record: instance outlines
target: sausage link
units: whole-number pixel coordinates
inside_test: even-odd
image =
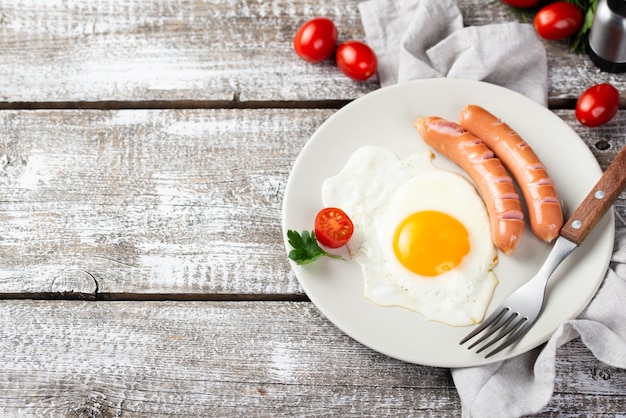
[[[457,124],[438,117],[417,117],[414,122],[415,127],[421,135],[425,143],[451,160],[467,172],[476,185],[485,203],[490,220],[492,241],[499,250],[508,255],[512,254],[522,238],[524,227],[523,213],[519,196],[516,191],[513,181],[499,159],[495,157],[493,152],[478,138],[465,130]]]
[[[510,127],[482,107],[475,105],[468,105],[460,112],[459,121],[460,126],[478,137],[492,150],[510,172],[520,188],[528,209],[529,221],[531,229],[536,236],[546,242],[550,242],[557,237],[564,221],[561,204],[556,188],[546,169],[530,146]]]

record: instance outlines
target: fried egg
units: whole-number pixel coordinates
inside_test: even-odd
[[[355,231],[348,245],[351,257],[362,269],[364,281],[364,296],[375,304],[383,306],[399,306],[419,313],[427,319],[455,326],[471,325],[482,321],[498,281],[492,269],[497,264],[497,251],[491,240],[489,219],[484,203],[472,183],[459,174],[439,169],[432,164],[433,154],[429,151],[414,154],[405,159],[399,159],[392,153],[377,146],[365,146],[354,152],[340,172],[323,183],[322,191],[323,205],[341,207],[353,221]]]

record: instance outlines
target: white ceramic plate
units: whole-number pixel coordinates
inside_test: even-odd
[[[525,96],[495,85],[475,81],[451,79],[425,79],[379,89],[352,102],[331,116],[308,141],[295,162],[286,187],[283,205],[283,230],[287,252],[291,249],[286,238],[287,230],[312,230],[315,214],[322,208],[321,187],[324,180],[336,174],[343,166],[353,151],[366,144],[383,146],[403,158],[414,152],[428,149],[413,126],[413,119],[418,115],[436,115],[456,121],[461,108],[470,103],[481,105],[495,114],[517,131],[533,148],[547,168],[556,185],[569,213],[580,203],[601,174],[601,169],[586,145],[558,116]],[[578,315],[595,294],[606,272],[613,247],[614,231],[614,213],[610,211],[586,239],[555,272],[549,284],[544,311],[535,325],[521,341],[487,360],[458,343],[473,327],[453,327],[425,320],[421,315],[402,308],[378,306],[364,298],[361,269],[356,263],[323,258],[307,266],[299,266],[292,262],[293,271],[309,298],[328,319],[349,336],[376,351],[407,362],[440,367],[461,367],[479,365],[502,360],[525,352],[547,341],[561,323]],[[551,246],[535,238],[528,228],[513,258],[501,254],[495,271],[500,281],[488,310],[494,309],[502,300],[535,274],[546,257]],[[444,157],[435,153],[434,163],[439,167],[463,173],[460,169]],[[345,247],[341,254],[348,256]]]

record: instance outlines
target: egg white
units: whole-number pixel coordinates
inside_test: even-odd
[[[325,206],[341,207],[352,220],[355,228],[354,235],[348,245],[352,259],[360,264],[364,279],[364,297],[381,306],[399,306],[419,313],[427,319],[455,326],[471,325],[482,321],[498,281],[492,269],[497,262],[497,251],[491,240],[489,221],[485,206],[474,186],[462,176],[439,169],[432,164],[433,154],[429,151],[414,154],[405,159],[399,159],[392,153],[377,146],[365,146],[355,151],[339,174],[326,180],[322,187],[322,197]],[[462,223],[469,232],[471,249],[459,266],[444,274],[434,277],[424,277],[410,271],[399,262],[392,249],[393,235],[398,224],[410,214],[423,210],[436,210],[449,214]]]

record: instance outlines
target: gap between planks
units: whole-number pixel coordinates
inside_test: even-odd
[[[120,110],[133,109],[138,110],[157,109],[274,109],[339,109],[350,103],[354,99],[316,100],[310,101],[292,100],[243,101],[236,100],[164,100],[124,101],[111,100],[97,101],[21,102],[0,102],[0,110]],[[576,103],[576,99],[563,99],[555,98],[548,101],[548,109],[557,109],[574,110]],[[620,103],[620,108],[626,107],[626,103]]]
[[[269,109],[273,108],[284,109],[339,109],[353,100],[283,101],[279,100],[259,101],[241,101],[237,100],[231,101],[193,100],[147,100],[145,101],[86,101],[64,102],[0,102],[0,110],[119,110],[134,109],[138,110],[153,109],[157,110],[164,109]]]
[[[94,293],[62,292],[50,293],[46,292],[18,293],[0,293],[0,300],[60,300],[115,301],[177,301],[210,302],[311,302],[306,294],[213,294],[209,293],[205,294],[201,293],[156,293],[152,294],[138,293]]]

